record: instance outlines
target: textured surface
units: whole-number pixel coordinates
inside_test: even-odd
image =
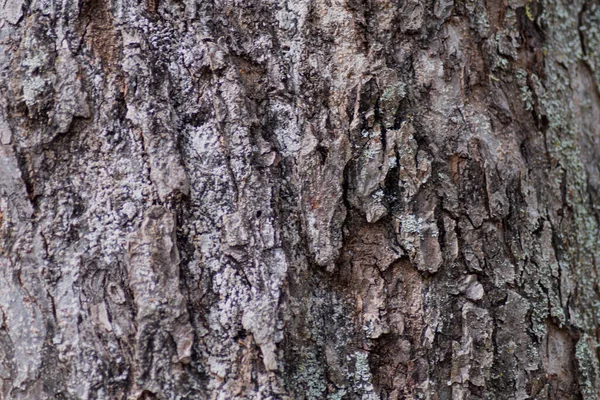
[[[600,203],[600,8],[591,1],[375,0],[216,0],[80,0],[0,0],[0,398],[7,399],[468,399],[598,399],[600,391],[599,343],[598,210]]]

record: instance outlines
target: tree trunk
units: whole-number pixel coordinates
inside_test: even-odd
[[[598,399],[599,393],[600,246],[600,8],[591,0],[204,0],[0,0],[0,399]]]

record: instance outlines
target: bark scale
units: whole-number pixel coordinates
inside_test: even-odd
[[[598,243],[600,192],[600,8],[593,1],[373,0],[214,1],[136,0],[0,0],[0,399],[222,399],[237,398],[362,399],[597,399],[600,392]]]

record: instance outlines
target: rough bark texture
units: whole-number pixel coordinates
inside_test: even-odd
[[[600,78],[600,7],[590,0],[63,0],[0,0],[0,398],[5,399],[597,399],[600,392],[599,342]]]

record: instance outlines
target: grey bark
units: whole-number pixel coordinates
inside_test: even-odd
[[[592,0],[283,0],[145,0],[0,0],[0,399],[597,399],[600,393],[599,341],[600,73],[600,7]]]

